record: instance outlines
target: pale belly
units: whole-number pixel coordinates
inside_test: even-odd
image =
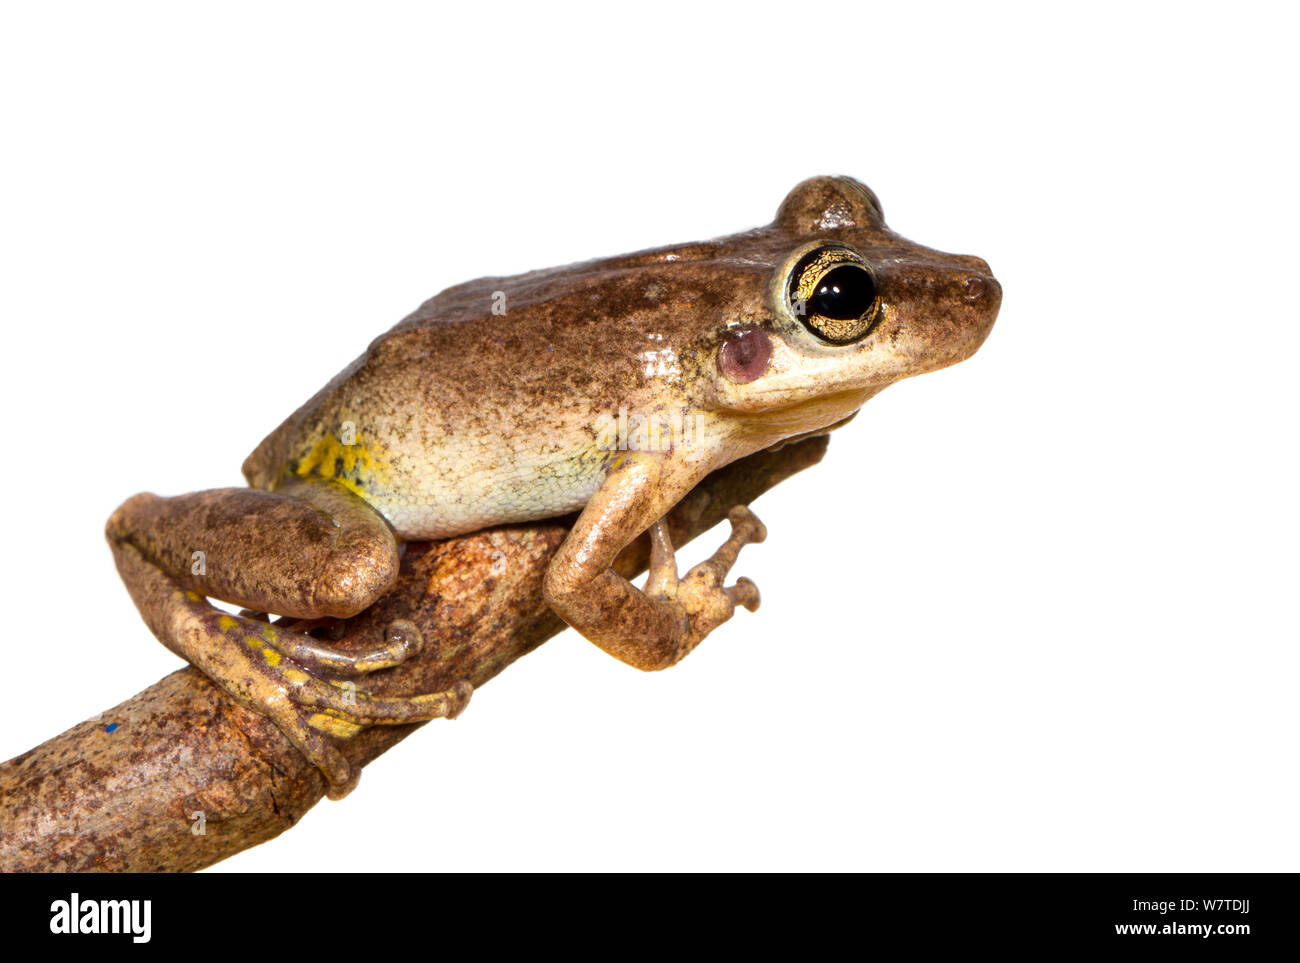
[[[541,452],[532,454],[503,453],[500,458],[481,450],[466,450],[463,446],[451,445],[438,451],[436,457],[393,458],[385,482],[363,487],[359,494],[387,519],[399,536],[415,541],[448,537],[492,526],[554,517],[581,510],[600,486],[607,474],[607,453],[594,450],[578,453]]]

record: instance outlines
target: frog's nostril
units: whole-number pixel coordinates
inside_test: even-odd
[[[965,281],[960,283],[961,296],[964,301],[979,310],[996,312],[1000,306],[1002,293],[1000,283],[989,274],[982,275],[972,274],[966,276]]]
[[[972,274],[966,275],[964,280],[958,280],[958,288],[962,300],[982,310],[989,309],[996,311],[1001,301],[1001,288],[999,282],[989,274]]]

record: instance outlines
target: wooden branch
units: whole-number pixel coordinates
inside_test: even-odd
[[[195,669],[186,666],[94,720],[88,720],[0,766],[0,871],[193,871],[272,838],[296,823],[324,794],[323,779],[268,720],[235,704]],[[413,661],[367,678],[364,687],[379,694],[411,694],[445,688],[466,678],[478,687],[565,627],[541,599],[541,581],[549,558],[562,541],[571,518],[495,529],[441,542],[408,545],[398,586],[382,601],[343,625],[342,648],[373,647],[393,618],[412,619],[423,631],[426,645]],[[754,455],[714,473],[675,508],[669,521],[674,544],[682,544],[721,521],[734,504],[746,504],[783,479],[820,460],[828,443],[825,435]],[[374,727],[339,745],[353,764],[365,765],[420,726]],[[649,550],[644,537],[619,556],[618,571],[629,577],[644,570]]]

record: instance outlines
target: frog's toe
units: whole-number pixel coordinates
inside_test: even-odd
[[[261,627],[261,637],[267,644],[311,673],[330,676],[353,677],[398,665],[415,655],[422,648],[423,640],[418,627],[408,620],[395,620],[387,625],[383,644],[370,649],[353,652],[340,649],[321,642],[295,627],[287,630],[276,627]]]
[[[346,682],[342,685],[310,679],[294,695],[294,701],[305,709],[319,710],[310,715],[309,723],[317,728],[335,735],[341,734],[339,723],[358,729],[375,725],[398,725],[440,718],[453,718],[465,709],[474,688],[467,682],[458,682],[448,690],[406,697],[374,696]]]
[[[290,704],[283,704],[273,707],[267,707],[265,711],[280,730],[308,761],[320,771],[326,782],[326,795],[333,800],[341,799],[353,790],[359,781],[359,771],[349,763],[343,754],[325,734],[326,730],[311,724],[309,717],[305,717],[298,709]]]
[[[766,537],[766,527],[748,507],[737,505],[727,514],[732,527],[730,536],[711,557],[693,568],[682,581],[676,593],[677,601],[683,605],[689,615],[703,616],[708,621],[717,618],[710,628],[730,617],[737,605],[754,612],[761,602],[757,586],[747,578],[741,577],[733,586],[723,587],[724,582],[744,546],[762,542]]]
[[[747,577],[740,577],[735,584],[724,589],[734,605],[743,607],[750,612],[757,611],[761,603],[761,597],[757,585]]]
[[[716,628],[731,618],[738,605],[754,612],[760,603],[757,586],[750,580],[742,577],[734,585],[723,587],[718,571],[703,564],[690,571],[682,581],[676,596],[676,602],[685,613],[688,625],[687,637],[684,644],[692,648]]]
[[[754,513],[745,506],[736,506],[727,514],[732,527],[731,534],[712,556],[694,567],[680,581],[672,572],[671,547],[667,542],[666,531],[661,527],[652,532],[651,592],[653,597],[678,609],[683,614],[685,626],[681,637],[663,665],[673,665],[692,650],[717,627],[731,618],[738,606],[754,612],[759,607],[761,599],[758,588],[752,580],[742,577],[729,587],[723,583],[745,545],[764,541],[767,530]]]
[[[423,646],[423,635],[415,624],[405,619],[391,621],[386,627],[384,644],[371,650],[352,653],[338,653],[351,658],[346,660],[344,674],[362,674],[399,665],[418,653]]]

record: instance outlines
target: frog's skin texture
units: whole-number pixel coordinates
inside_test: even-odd
[[[581,512],[546,574],[545,599],[572,627],[615,657],[646,671],[673,666],[740,605],[755,610],[759,592],[748,579],[722,584],[742,546],[764,539],[764,527],[746,507],[731,511],[732,534],[714,556],[679,579],[662,516],[710,471],[756,451],[837,427],[888,384],[969,358],[993,327],[1002,294],[985,261],[920,247],[889,230],[873,192],[850,178],[821,177],[802,182],[784,199],[772,224],[731,236],[508,277],[485,278],[447,289],[383,336],[263,441],[243,464],[250,489],[214,490],[171,498],[140,494],[119,508],[107,525],[118,568],[146,622],[164,644],[200,668],[241,703],[268,715],[325,774],[337,798],[356,778],[328,737],[347,738],[366,726],[455,715],[469,698],[469,685],[413,698],[373,698],[344,679],[398,664],[422,643],[413,625],[395,622],[381,651],[346,655],[299,631],[276,629],[259,612],[310,620],[351,617],[384,595],[396,579],[401,541],[446,537],[493,525]],[[645,589],[636,588],[609,568],[620,549],[649,530],[653,556]],[[209,597],[252,611],[233,617],[208,604]]]

